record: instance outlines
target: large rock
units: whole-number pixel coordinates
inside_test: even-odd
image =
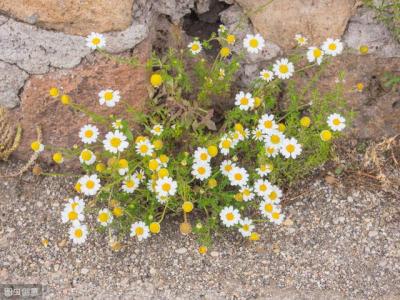
[[[363,8],[358,10],[356,15],[351,18],[346,32],[344,36],[344,40],[349,47],[358,50],[361,45],[368,45],[370,52],[382,57],[400,57],[400,45],[393,37],[391,33],[384,24],[377,21],[374,11]]]
[[[355,8],[356,0],[326,0],[316,1],[294,0],[264,1],[266,0],[236,0],[244,9],[246,13],[250,18],[256,30],[262,34],[267,39],[277,44],[284,49],[287,50],[296,45],[294,38],[295,34],[302,34],[310,39],[310,44],[318,45],[328,37],[337,38],[341,37],[349,20],[353,13]]]
[[[132,10],[133,0],[62,0],[2,0],[0,3],[0,11],[29,24],[34,24],[47,29],[53,29],[71,34],[86,35],[92,31],[99,32],[117,31],[126,29],[132,23]]]
[[[389,89],[385,84],[388,74],[400,76],[400,58],[383,58],[372,55],[367,55],[363,56],[351,54],[337,57],[324,74],[319,83],[319,87],[320,91],[327,91],[333,88],[338,77],[339,72],[344,72],[345,76],[344,86],[345,98],[356,114],[351,132],[358,138],[365,138],[380,139],[385,136],[393,136],[400,133],[400,87]],[[360,92],[356,90],[356,84],[360,82],[364,84],[364,90]]]
[[[19,104],[19,98],[18,94],[20,90],[24,85],[25,82],[29,75],[25,72],[16,66],[0,61],[0,105],[9,108],[13,108]]]
[[[147,98],[148,75],[144,67],[133,68],[132,66],[117,64],[97,55],[91,60],[86,60],[79,66],[73,69],[56,71],[43,75],[33,75],[27,82],[21,97],[21,105],[19,109],[13,111],[15,118],[20,120],[23,128],[22,143],[14,155],[18,158],[25,160],[31,155],[30,144],[36,137],[35,126],[40,125],[43,131],[43,144],[70,147],[79,141],[78,134],[80,127],[90,121],[83,113],[74,111],[48,95],[49,88],[55,86],[60,88],[62,92],[70,95],[74,102],[78,103],[99,114],[107,116],[111,114],[121,114],[126,106],[121,102],[113,109],[99,105],[97,93],[101,90],[109,88],[120,91],[122,99],[133,106],[140,109]],[[137,47],[134,54],[138,56],[139,62],[143,64],[149,57],[151,50],[150,43],[146,40]],[[49,153],[43,157],[49,162]]]

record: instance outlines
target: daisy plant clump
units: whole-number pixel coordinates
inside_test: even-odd
[[[285,221],[284,191],[287,186],[305,176],[328,160],[332,153],[332,143],[349,125],[351,114],[342,95],[344,88],[339,80],[332,90],[319,91],[316,85],[324,69],[344,51],[342,41],[328,38],[322,45],[309,45],[309,40],[300,34],[294,36],[299,45],[285,57],[280,57],[262,68],[249,85],[238,89],[236,83],[243,58],[262,52],[266,42],[260,34],[248,34],[241,42],[223,26],[207,40],[194,39],[183,49],[169,49],[163,56],[154,53],[145,66],[148,70],[149,93],[148,106],[144,111],[137,111],[124,100],[124,95],[110,85],[97,91],[92,103],[109,108],[120,106],[121,115],[100,116],[75,102],[56,88],[50,89],[50,95],[61,100],[62,104],[87,114],[90,121],[77,132],[80,142],[71,149],[58,149],[53,155],[55,163],[62,165],[72,160],[78,161],[83,168],[71,191],[71,196],[61,214],[61,221],[70,226],[69,235],[74,244],[84,243],[94,229],[85,224],[85,214],[94,214],[97,230],[108,232],[113,241],[131,237],[141,242],[161,232],[166,215],[182,216],[180,228],[182,234],[196,234],[199,240],[199,253],[206,254],[213,233],[226,230],[233,231],[247,239],[257,241],[264,232]],[[87,46],[102,53],[106,42],[101,34],[91,33],[87,39]],[[38,152],[55,149],[33,140],[31,150]],[[233,46],[238,42],[242,50],[234,53]],[[217,46],[219,51],[208,51]]]

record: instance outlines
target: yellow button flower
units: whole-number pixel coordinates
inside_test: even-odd
[[[59,152],[57,152],[53,154],[53,161],[57,163],[57,164],[61,164],[63,161],[63,155]]]
[[[215,157],[218,153],[218,148],[214,145],[209,145],[207,149],[208,153],[211,157]]]
[[[207,253],[208,250],[206,246],[203,245],[199,247],[198,252],[203,255]]]
[[[65,94],[61,96],[61,100],[60,98],[62,104],[66,105],[70,104],[70,97],[67,95]]]
[[[53,97],[58,97],[59,93],[59,91],[56,87],[52,87],[49,91],[50,96]]]
[[[150,82],[153,87],[158,88],[163,82],[163,80],[160,74],[156,73],[155,73],[151,75]]]
[[[156,222],[152,222],[149,227],[151,233],[156,234],[160,232],[160,223]]]
[[[331,140],[332,136],[332,135],[331,131],[327,130],[323,130],[320,134],[320,136],[323,141],[327,141]]]
[[[300,123],[302,127],[307,128],[309,127],[311,123],[311,119],[309,117],[305,116],[300,119]]]
[[[188,201],[185,201],[182,206],[183,211],[186,213],[190,213],[192,211],[194,206],[192,202]]]

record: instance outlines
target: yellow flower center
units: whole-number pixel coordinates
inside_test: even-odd
[[[313,54],[315,58],[317,58],[321,57],[322,53],[322,52],[319,48],[315,48],[317,49],[314,49]]]
[[[83,232],[82,229],[76,229],[74,233],[75,237],[80,238],[83,236]]]
[[[36,141],[32,143],[31,146],[32,150],[37,151],[40,149],[40,143],[37,141]]]
[[[143,235],[144,231],[145,230],[141,227],[137,227],[135,230],[135,234],[138,236],[139,236]]]
[[[333,124],[337,126],[340,125],[341,121],[340,123],[340,120],[337,118],[333,120]]]
[[[267,186],[265,184],[261,184],[259,188],[260,188],[260,191],[265,192],[267,190]]]
[[[273,124],[274,123],[270,120],[266,120],[264,123],[264,127],[268,129],[271,128],[272,128]]]
[[[242,230],[246,231],[250,231],[248,230],[250,229],[248,224],[244,224],[242,227]]]
[[[272,135],[270,139],[273,144],[277,144],[280,143],[280,137],[277,135]]]
[[[78,219],[78,213],[74,211],[72,211],[68,213],[68,219],[72,221]]]
[[[257,39],[256,38],[252,38],[249,42],[250,47],[254,48],[258,47],[259,43]]]
[[[263,73],[264,80],[265,79],[269,79],[270,77],[270,73],[268,72],[267,72]]]
[[[272,200],[275,200],[277,197],[277,193],[274,191],[269,194],[269,198]]]
[[[87,150],[83,150],[81,154],[82,160],[87,161],[88,161],[92,158],[92,154],[91,151]]]
[[[113,93],[111,92],[106,92],[104,95],[104,99],[107,101],[109,101],[113,99]]]
[[[208,157],[207,153],[202,153],[200,156],[200,158],[201,160],[205,161],[209,158]]]
[[[127,182],[125,183],[128,188],[133,188],[135,186],[135,182],[132,180],[127,180],[129,181],[125,181]]]
[[[224,169],[226,170],[224,171],[230,172],[231,171],[233,167],[230,165],[226,165]]]
[[[226,149],[229,148],[230,148],[231,144],[232,143],[228,140],[224,140],[222,143],[222,147]]]
[[[192,52],[193,50],[194,52],[199,50],[200,48],[198,44],[197,43],[193,43],[195,44],[192,44],[191,48]]]
[[[206,173],[206,169],[204,167],[200,167],[198,168],[198,172],[200,175],[204,175]]]
[[[280,215],[280,213],[278,212],[273,212],[272,214],[272,218],[275,219],[279,219]]]
[[[286,148],[287,152],[292,153],[295,151],[295,146],[292,144],[290,144],[286,146]]]
[[[333,51],[337,49],[337,45],[335,43],[331,43],[328,48]]]
[[[172,186],[168,183],[164,183],[162,186],[162,190],[166,192],[170,191],[171,187]]]
[[[260,137],[262,136],[262,132],[260,131],[256,131],[255,136],[259,138]]]
[[[234,214],[231,212],[230,212],[226,214],[226,218],[228,221],[232,221],[234,218]]]
[[[267,212],[272,212],[273,208],[272,204],[268,203],[266,205],[265,203],[264,210]]]
[[[289,70],[288,66],[286,65],[280,65],[279,68],[280,73],[284,74],[288,72]]]
[[[238,173],[237,172],[234,176],[235,180],[239,180],[237,181],[242,180],[243,177],[242,174]]]
[[[139,149],[140,152],[143,153],[147,153],[148,151],[148,146],[146,145],[141,145]]]
[[[104,212],[103,212],[99,214],[98,219],[100,222],[104,223],[108,222],[109,218],[109,217],[108,213]]]
[[[226,39],[228,44],[232,44],[235,43],[236,38],[234,37],[236,36],[229,34],[231,35],[228,35]]]
[[[240,103],[242,105],[248,105],[249,101],[246,97],[242,97],[244,98],[241,98]]]
[[[249,189],[245,189],[243,192],[244,195],[246,196],[250,196],[250,190]]]
[[[84,134],[86,138],[91,138],[93,135],[93,131],[92,130],[88,130],[84,132],[86,133]]]
[[[89,189],[93,189],[95,185],[94,181],[90,180],[88,180],[86,184],[86,187]]]
[[[100,38],[96,37],[95,36],[92,40],[92,42],[94,45],[98,45],[101,41]]]
[[[121,139],[117,137],[113,137],[110,141],[111,146],[115,148],[119,147],[121,143]]]

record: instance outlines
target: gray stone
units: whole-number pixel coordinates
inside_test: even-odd
[[[69,35],[63,33],[43,30],[30,25],[18,22],[11,19],[0,27],[0,59],[9,63],[14,64],[31,74],[42,74],[47,72],[51,67],[62,68],[71,68],[79,64],[84,56],[90,53],[90,49],[86,46],[84,37]]]
[[[385,25],[376,20],[374,12],[365,8],[362,8],[357,11],[357,14],[350,19],[348,28],[343,38],[345,43],[351,48],[358,50],[361,45],[368,45],[370,54],[371,52],[381,57],[391,58],[392,57],[400,57],[400,45],[396,42],[391,33],[385,26]]]
[[[19,105],[20,101],[18,93],[20,89],[24,86],[25,82],[29,76],[26,72],[14,65],[0,61],[0,105],[9,108],[13,108],[18,105]]]
[[[164,14],[170,16],[173,23],[178,24],[183,16],[190,13],[192,8],[193,10],[195,6],[194,0],[160,0],[154,2],[154,9],[159,13]]]
[[[9,20],[8,19],[6,16],[0,15],[0,25],[2,25]]]
[[[106,45],[105,50],[112,53],[117,53],[125,51],[130,49],[134,47],[146,38],[149,32],[149,30],[147,26],[143,24],[139,24],[134,22],[130,27],[123,31],[118,32],[114,32],[105,34],[106,40]]]

